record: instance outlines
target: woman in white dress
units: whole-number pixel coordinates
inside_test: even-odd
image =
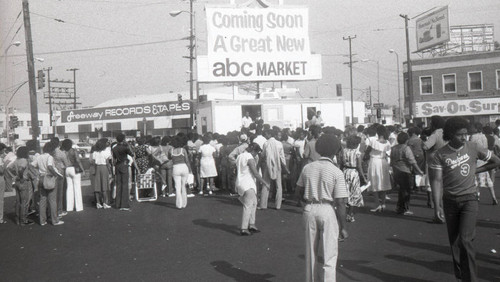
[[[204,144],[200,146],[199,152],[201,156],[200,163],[200,171],[201,185],[199,193],[201,196],[204,192],[205,185],[207,190],[211,196],[213,188],[215,188],[214,181],[214,177],[218,176],[216,167],[215,158],[217,157],[217,153],[215,147],[209,144],[211,140],[210,136],[205,135],[203,138],[203,142]]]
[[[385,209],[386,191],[388,191],[392,188],[390,179],[388,157],[390,154],[391,146],[388,140],[388,132],[385,126],[379,125],[376,130],[379,139],[370,139],[369,147],[371,147],[369,164],[368,169],[368,177],[371,184],[369,191],[374,192],[375,200],[378,205],[376,208],[369,210],[372,212],[380,212]]]
[[[240,234],[243,236],[247,236],[260,231],[255,225],[255,216],[257,205],[257,192],[256,179],[262,183],[267,188],[269,188],[269,184],[265,182],[257,170],[256,166],[258,155],[261,151],[261,149],[259,145],[255,143],[251,143],[244,152],[238,155],[236,162],[237,170],[236,187],[239,197],[240,202],[243,204],[243,210],[241,228]]]

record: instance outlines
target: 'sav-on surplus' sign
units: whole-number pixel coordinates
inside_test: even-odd
[[[206,6],[207,26],[207,56],[197,56],[198,80],[202,82],[254,81],[299,80],[308,80],[321,79],[321,55],[311,54],[309,43],[308,26],[308,9],[301,7],[291,7],[281,6],[277,8],[242,8],[234,6]]]
[[[417,51],[421,51],[429,48],[446,42],[450,40],[449,19],[448,6],[445,6],[421,17],[416,20],[416,33]]]
[[[419,102],[415,103],[415,117],[419,118],[426,117],[430,117],[434,115],[449,116],[457,116],[480,115],[485,115],[500,114],[500,100],[497,98],[488,98],[484,99],[471,99],[447,101],[439,101]]]

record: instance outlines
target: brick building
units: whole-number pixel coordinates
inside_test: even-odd
[[[462,116],[473,122],[490,123],[500,118],[500,50],[491,52],[482,52],[422,59],[412,61],[413,97],[412,101],[413,107],[413,116],[416,122],[425,121],[433,115],[440,115],[445,117],[454,116]],[[408,75],[406,62],[404,64],[405,90],[405,108],[408,108],[408,93],[407,89]]]

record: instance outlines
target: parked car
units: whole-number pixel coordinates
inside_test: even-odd
[[[78,142],[73,145],[73,148],[77,150],[80,155],[81,158],[88,158],[90,154],[91,148],[91,144],[83,142]]]

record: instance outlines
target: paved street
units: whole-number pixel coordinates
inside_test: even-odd
[[[257,212],[257,225],[263,232],[242,238],[238,233],[242,207],[237,199],[224,195],[190,198],[186,210],[176,210],[174,198],[162,198],[155,202],[133,203],[131,212],[113,210],[97,210],[91,206],[92,192],[87,185],[84,195],[85,210],[78,213],[72,212],[64,218],[65,224],[61,226],[41,226],[37,224],[27,227],[19,227],[14,224],[13,203],[14,197],[7,198],[5,207],[8,223],[0,226],[0,280],[7,281],[304,281],[304,249],[301,210],[288,201],[280,211],[271,209]],[[338,281],[454,281],[445,226],[429,223],[433,211],[426,207],[424,194],[414,195],[412,200],[414,216],[405,217],[395,215],[394,208],[396,194],[392,193],[387,212],[374,214],[367,211],[373,204],[372,197],[366,196],[367,207],[363,208],[356,217],[356,222],[349,224],[350,237],[340,244],[340,254],[338,266]],[[500,251],[500,206],[492,206],[488,191],[482,191],[476,241],[479,275],[482,281],[500,281],[500,255],[490,250]]]

